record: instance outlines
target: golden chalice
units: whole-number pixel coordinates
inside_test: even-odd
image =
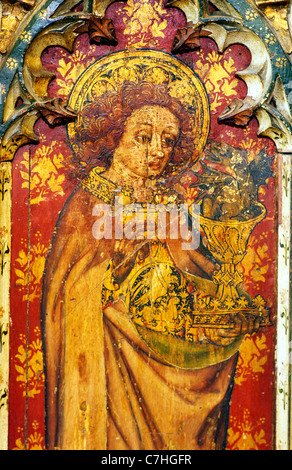
[[[224,221],[213,220],[200,215],[200,225],[204,231],[207,238],[209,250],[216,260],[221,266],[220,270],[214,273],[214,283],[218,285],[217,296],[221,302],[225,301],[228,296],[235,301],[239,296],[237,287],[244,279],[237,269],[237,265],[244,259],[249,238],[256,225],[266,216],[266,209],[262,204],[257,203],[255,208],[259,214],[255,217],[244,221],[240,221],[235,219]]]
[[[235,219],[224,221],[214,220],[195,213],[190,209],[193,220],[198,221],[206,236],[209,251],[220,265],[220,269],[213,273],[213,283],[217,286],[215,299],[209,299],[204,309],[199,311],[194,312],[196,319],[196,323],[214,328],[219,327],[229,327],[233,317],[239,313],[245,315],[256,315],[261,317],[261,325],[264,326],[270,325],[269,310],[266,308],[264,299],[259,295],[255,299],[251,299],[247,294],[238,289],[243,280],[243,276],[239,272],[237,268],[238,264],[242,261],[246,253],[248,242],[251,234],[258,223],[266,217],[266,209],[261,203],[257,202],[254,207],[256,215],[252,218],[244,221]]]

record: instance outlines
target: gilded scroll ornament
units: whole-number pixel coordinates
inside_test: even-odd
[[[15,33],[18,26],[22,20],[25,16],[26,10],[18,4],[14,5],[9,2],[3,2],[0,6],[0,54],[5,54],[12,38]]]

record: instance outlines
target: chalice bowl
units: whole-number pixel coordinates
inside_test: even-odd
[[[222,221],[214,220],[203,216],[189,208],[193,219],[200,227],[204,232],[206,236],[209,250],[215,259],[220,265],[220,269],[213,273],[213,283],[217,286],[216,293],[211,296],[205,296],[202,303],[193,310],[194,322],[193,326],[198,326],[210,328],[233,328],[235,317],[242,316],[247,318],[256,317],[260,320],[260,327],[271,326],[270,311],[261,295],[251,298],[248,294],[243,292],[239,287],[243,280],[243,276],[239,272],[237,268],[238,264],[242,261],[247,251],[247,247],[250,236],[257,224],[266,217],[266,208],[261,203],[257,202],[253,207],[254,216],[246,220],[239,220],[233,219]]]
[[[224,221],[220,221],[207,218],[199,214],[191,213],[194,220],[200,218],[200,226],[203,230],[206,236],[208,244],[208,249],[215,259],[221,266],[219,270],[214,272],[213,282],[217,285],[217,291],[216,296],[220,303],[224,303],[228,297],[235,302],[239,299],[238,286],[243,282],[243,276],[237,271],[237,266],[243,259],[245,255],[249,238],[256,225],[266,217],[266,208],[261,203],[257,202],[254,207],[256,215],[252,218],[244,221],[240,220],[232,219]]]

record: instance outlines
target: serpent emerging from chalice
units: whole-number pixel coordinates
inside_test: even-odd
[[[237,267],[246,254],[249,239],[254,229],[266,216],[266,207],[257,200],[258,190],[261,185],[265,184],[267,179],[272,175],[265,150],[261,151],[248,166],[245,152],[225,144],[212,143],[207,152],[209,160],[222,163],[226,166],[232,167],[234,177],[227,173],[212,169],[202,162],[204,172],[193,185],[205,194],[201,197],[199,214],[192,213],[192,217],[199,220],[200,226],[205,235],[209,251],[220,266],[218,270],[213,272],[213,282],[217,285],[216,299],[220,308],[226,313],[231,305],[233,314],[257,315],[261,317],[261,326],[270,325],[269,312],[265,307],[265,300],[260,296],[247,302],[241,302],[242,294],[238,289],[243,280],[243,275],[238,271]],[[211,187],[212,191],[204,191]]]

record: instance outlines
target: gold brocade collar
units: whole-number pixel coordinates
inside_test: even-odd
[[[115,203],[116,197],[122,197],[123,204],[129,204],[139,202],[133,196],[133,188],[129,185],[122,185],[119,187],[114,183],[102,176],[102,174],[106,169],[102,167],[94,167],[89,173],[80,183],[81,187],[106,203],[113,206]],[[149,204],[176,204],[178,205],[182,202],[180,196],[175,191],[160,184],[159,184],[147,202]]]

